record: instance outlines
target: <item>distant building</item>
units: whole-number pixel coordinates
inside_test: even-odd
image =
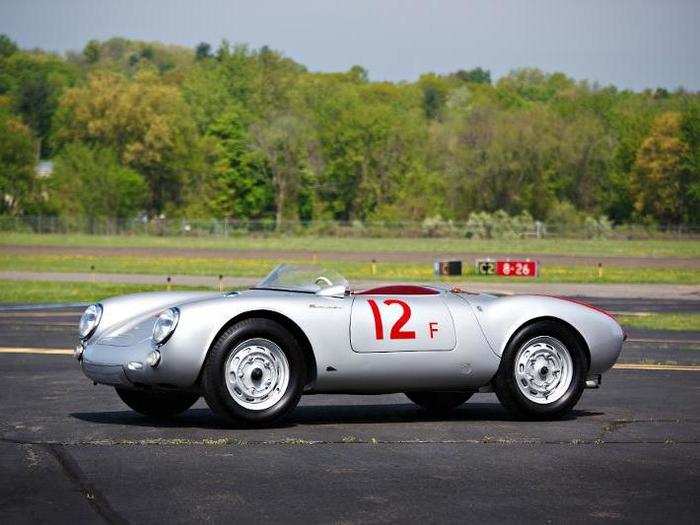
[[[50,176],[53,172],[53,161],[47,160],[39,161],[35,169],[37,178],[46,178]]]

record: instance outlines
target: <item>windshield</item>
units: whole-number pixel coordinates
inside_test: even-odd
[[[332,270],[328,270],[317,266],[302,266],[296,265],[282,264],[278,266],[255,287],[261,289],[267,289],[297,291],[311,293],[315,293],[326,288],[338,286],[342,286],[347,290],[349,282],[337,272]]]

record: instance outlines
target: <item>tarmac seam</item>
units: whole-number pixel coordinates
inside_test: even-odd
[[[227,438],[194,440],[188,439],[105,440],[99,440],[68,442],[56,442],[52,441],[42,442],[7,440],[3,438],[0,441],[25,445],[38,445],[55,448],[57,451],[64,447],[91,447],[168,446],[172,447],[185,446],[200,446],[217,448],[234,447],[267,446],[313,446],[336,445],[437,445],[441,444],[464,445],[523,445],[527,446],[536,445],[591,445],[624,444],[632,445],[661,444],[673,445],[678,444],[700,445],[700,440],[678,440],[671,438],[652,440],[606,440],[601,438],[585,439],[574,438],[567,440],[544,440],[537,438],[495,438],[486,436],[481,439],[447,440],[381,440],[373,438],[367,439],[311,440],[293,438],[280,440],[247,440]]]
[[[127,524],[128,522],[113,509],[107,500],[97,488],[89,482],[77,463],[67,451],[65,446],[60,444],[47,442],[48,443],[34,443],[44,447],[57,461],[67,479],[79,490],[93,510],[107,523],[112,524]]]

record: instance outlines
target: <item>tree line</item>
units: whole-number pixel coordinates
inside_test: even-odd
[[[486,69],[460,70],[450,74],[426,73],[414,82],[373,82],[361,65],[336,73],[314,72],[269,47],[253,48],[224,41],[215,49],[203,42],[194,49],[115,38],[103,42],[90,41],[83,50],[62,56],[39,50],[22,50],[4,34],[0,37],[0,214],[111,217],[207,217],[285,221],[394,221],[439,218],[461,221],[478,212],[500,212],[565,223],[603,216],[616,223],[700,223],[700,94],[679,89],[634,92],[572,79],[563,74],[523,68],[494,81]],[[36,172],[41,159],[51,159],[54,170],[47,176]]]

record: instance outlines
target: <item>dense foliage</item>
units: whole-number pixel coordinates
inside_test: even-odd
[[[482,221],[482,213],[567,223],[645,222],[671,224],[700,222],[700,95],[679,90],[622,91],[531,69],[517,70],[493,83],[489,71],[479,68],[446,75],[426,74],[413,83],[369,82],[367,71],[358,65],[343,73],[314,73],[272,49],[201,43],[193,49],[114,38],[104,42],[90,41],[81,52],[62,57],[37,50],[22,51],[8,37],[0,37],[0,213],[127,217],[156,215],[242,219],[371,221],[375,220]],[[33,174],[38,159],[54,159],[55,170],[45,181]]]

